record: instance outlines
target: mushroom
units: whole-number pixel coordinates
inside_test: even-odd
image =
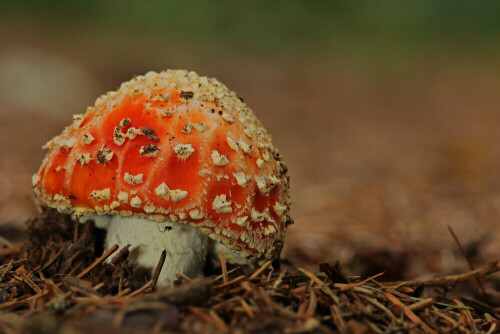
[[[215,249],[222,247],[227,250],[230,260],[256,264],[278,257],[283,245],[287,225],[292,222],[289,213],[289,180],[286,167],[272,143],[271,138],[254,114],[237,95],[215,79],[205,77],[183,70],[168,70],[160,73],[151,72],[123,83],[119,89],[101,96],[87,112],[74,118],[74,123],[45,145],[49,150],[39,170],[33,177],[33,185],[38,202],[41,206],[72,214],[82,220],[93,219],[97,225],[108,230],[104,247],[131,245],[131,260],[148,269],[154,269],[163,248],[167,251],[166,263],[159,278],[159,285],[174,280],[177,272],[193,277],[201,274],[207,257]]]

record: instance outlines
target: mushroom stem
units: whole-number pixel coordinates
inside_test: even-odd
[[[163,250],[167,252],[165,263],[158,279],[157,286],[162,286],[176,279],[176,274],[180,273],[190,277],[196,277],[202,274],[210,244],[210,239],[198,229],[188,224],[167,221],[159,223],[148,219],[135,217],[124,217],[116,215],[97,216],[93,214],[88,216],[86,220],[94,220],[97,227],[107,229],[107,234],[104,247],[107,248],[117,243],[120,247],[131,245],[130,250],[129,261],[145,269],[152,274]]]

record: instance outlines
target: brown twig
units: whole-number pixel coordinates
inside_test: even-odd
[[[74,221],[74,228],[73,243],[76,243],[78,239],[79,229],[79,220],[77,217]]]
[[[228,282],[228,275],[226,261],[224,250],[224,248],[221,248],[220,255],[221,269],[222,267],[223,282],[224,284]]]
[[[167,253],[164,249],[161,253],[161,255],[157,265],[155,269],[152,277],[152,281],[151,288],[154,290],[156,286],[158,279],[164,264],[166,257]]]
[[[242,275],[240,276],[239,276],[230,281],[227,282],[219,285],[215,285],[214,288],[214,289],[218,289],[225,288],[241,281],[245,279],[247,277],[243,275]]]
[[[126,259],[129,253],[130,245],[125,245],[127,246],[122,247],[116,255],[112,258],[110,263],[114,265],[123,260]]]
[[[425,332],[433,334],[438,334],[433,330],[416,315],[412,310],[393,295],[388,292],[385,292],[386,297],[395,305],[401,308],[407,317],[414,322],[418,324],[420,324],[421,327]]]
[[[97,259],[88,267],[79,274],[78,273],[77,278],[82,278],[97,266],[101,263],[103,262],[116,251],[119,247],[116,243],[106,252],[103,255]]]
[[[53,257],[40,268],[37,270],[35,270],[35,272],[44,270],[51,266],[62,254],[66,249],[66,244],[64,244],[64,246],[59,249]]]
[[[479,277],[484,277],[500,271],[500,265],[496,260],[483,267],[475,270],[460,274],[454,275],[443,276],[432,279],[426,280],[418,280],[398,282],[386,282],[380,283],[386,286],[391,286],[395,289],[406,286],[414,286],[421,285],[427,287],[434,287],[453,286],[459,283]]]
[[[409,308],[410,310],[414,311],[429,307],[430,306],[434,305],[435,302],[433,298],[427,298],[410,305]]]
[[[143,285],[143,286],[126,296],[128,297],[132,297],[137,295],[141,293],[151,286],[153,282],[151,281],[153,280],[150,280]]]
[[[10,271],[13,265],[14,261],[14,259],[11,259],[8,264],[7,266],[0,276],[0,283],[1,283],[6,274]]]
[[[272,261],[267,261],[256,271],[248,278],[251,280],[256,278],[263,272],[271,265]]]
[[[180,280],[181,281],[191,282],[193,280],[187,276],[186,275],[181,273],[177,273],[176,275],[176,279]]]
[[[458,247],[462,255],[463,255],[467,262],[469,266],[470,270],[475,270],[475,269],[472,262],[470,258],[465,251],[461,243],[451,227],[451,226],[448,225],[449,232],[450,232]],[[483,296],[487,295],[486,291],[479,277],[476,277],[475,279],[480,289]]]
[[[234,272],[242,268],[240,267],[242,266],[237,266],[239,267],[236,267],[232,269],[227,271],[228,276],[229,275]],[[223,279],[224,275],[222,274],[219,275],[214,278],[214,282],[219,281],[217,280]]]
[[[461,309],[460,308],[460,313],[462,317],[462,321],[466,328],[470,328],[473,334],[477,333],[476,329],[473,322],[473,318],[471,314],[470,310],[462,307],[466,306],[460,301],[456,299],[453,301],[459,306],[463,308]]]

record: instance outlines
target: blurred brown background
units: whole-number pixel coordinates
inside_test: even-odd
[[[71,122],[72,114],[84,112],[97,96],[137,74],[169,68],[184,68],[218,78],[245,99],[274,137],[274,141],[288,163],[292,182],[293,216],[296,223],[289,230],[284,256],[296,264],[316,268],[318,262],[339,260],[356,273],[389,269],[388,278],[450,272],[467,267],[446,227],[451,225],[477,265],[500,255],[500,130],[500,31],[500,4],[449,1],[381,2],[362,1],[354,3],[320,2],[158,1],[138,2],[117,1],[19,1],[0,4],[0,235],[18,239],[25,219],[35,214],[30,179],[44,156],[41,146]]]

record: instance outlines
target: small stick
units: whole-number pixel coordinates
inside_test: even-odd
[[[39,273],[40,278],[44,281],[45,285],[45,289],[46,287],[47,289],[50,287],[54,289],[58,294],[63,294],[62,290],[58,287],[62,285],[62,283],[57,283],[59,284],[54,283],[51,279],[47,279],[43,274],[44,273],[40,272]]]
[[[270,297],[263,288],[259,286],[255,291],[254,289],[254,293],[258,291],[258,294],[264,302],[268,308],[269,311],[272,312],[276,309],[276,305]]]
[[[30,286],[33,291],[37,294],[41,294],[43,292],[41,288],[36,285],[33,281],[27,274],[21,273],[20,276],[21,277],[23,282]]]
[[[461,309],[460,312],[460,316],[461,314],[463,324],[468,326],[473,334],[477,333],[476,326],[475,328],[473,317],[469,309]],[[462,302],[457,299],[453,300],[457,305],[462,307],[465,306]]]
[[[223,309],[228,306],[226,305],[231,305],[236,303],[240,301],[243,297],[244,296],[237,295],[225,300],[224,300],[217,304],[214,304],[211,308],[217,311],[218,310]]]
[[[219,289],[227,287],[243,280],[247,277],[244,276],[244,274],[233,279],[232,280],[222,284],[214,286],[214,289]]]
[[[265,282],[268,283],[271,281],[271,276],[272,278],[273,271],[270,270],[268,273],[267,277]]]
[[[128,297],[132,297],[144,291],[149,287],[151,286],[152,282],[152,280],[150,280],[140,288],[134,291],[128,295],[126,296]]]
[[[3,279],[7,273],[8,272],[10,271],[13,265],[14,259],[11,259],[8,264],[6,268],[2,273],[0,277],[0,281],[1,283]]]
[[[115,295],[119,297],[124,296],[130,292],[131,292],[131,289],[127,287],[117,294]]]
[[[339,332],[344,333],[348,332],[347,331],[347,327],[344,320],[341,315],[340,308],[336,305],[331,305],[330,308],[332,319]]]
[[[96,291],[103,287],[105,284],[104,282],[101,282],[92,287],[93,290]]]
[[[470,258],[467,255],[463,247],[458,238],[451,227],[448,224],[448,228],[458,247],[460,251],[465,258],[469,266],[470,270],[474,270],[475,269]],[[486,296],[487,294],[483,285],[479,277],[476,277],[475,279],[480,289],[483,296]]]
[[[313,290],[311,288],[310,293],[309,304],[306,311],[306,314],[310,317],[314,316],[316,310],[317,304],[317,297]]]
[[[273,289],[277,289],[278,287],[281,283],[283,278],[287,272],[286,269],[282,271],[278,277],[273,283],[272,287]]]
[[[434,306],[430,309],[433,314],[447,322],[451,325],[451,328],[447,329],[448,334],[451,330],[452,330],[458,327],[460,324],[459,322],[448,316],[442,312],[441,312]]]
[[[380,329],[373,323],[370,321],[366,319],[364,319],[364,323],[368,325],[370,328],[371,329],[376,333],[380,334],[384,334],[384,332]]]
[[[188,305],[189,310],[194,314],[206,322],[211,324],[213,323],[213,319],[208,315],[200,309],[196,307],[191,306],[190,308]]]
[[[257,278],[272,262],[273,261],[267,261],[257,270],[248,278],[251,280]]]
[[[364,299],[380,309],[390,317],[392,321],[396,321],[398,320],[396,316],[388,309],[375,298],[368,297],[364,297]]]
[[[488,276],[489,275],[500,271],[500,264],[496,261],[494,261],[481,268],[475,270],[460,274],[455,275],[443,276],[432,279],[426,280],[417,280],[401,282],[382,282],[383,286],[393,286],[394,290],[400,287],[407,286],[422,285],[426,287],[440,287],[460,283],[478,277]]]
[[[119,278],[118,294],[120,294],[123,290],[123,286],[125,266],[125,262],[122,262],[121,267],[120,280]]]
[[[237,267],[227,271],[228,275],[242,268],[240,267],[242,266],[239,266]],[[216,277],[215,277],[213,281],[215,282],[223,278],[223,274],[220,275]]]
[[[41,267],[35,270],[35,272],[42,271],[46,269],[52,265],[62,254],[66,249],[66,244],[64,244],[64,246],[60,248],[52,258],[45,264]]]
[[[129,244],[121,248],[120,251],[112,258],[110,263],[114,265],[118,264],[119,261],[127,257],[128,255],[129,249],[131,245]]]
[[[240,301],[240,305],[241,303],[242,307],[246,313],[247,313],[250,318],[254,318],[254,314],[247,302],[246,302],[244,298],[241,298]]]
[[[385,272],[381,272],[365,279],[366,280],[360,281],[362,282],[344,284],[342,283],[335,283],[337,287],[340,287],[341,285],[341,291],[345,291],[364,285],[368,282],[371,281],[377,283],[374,279],[385,274]]]
[[[71,272],[68,272],[66,276],[72,276],[76,271],[80,269],[80,268],[83,264],[83,262],[79,262],[69,271]]]
[[[16,265],[25,263],[26,261],[26,259],[21,259],[19,260],[15,260],[12,265]],[[7,264],[0,265],[0,269],[7,268],[5,267],[9,266],[9,263],[5,263]]]
[[[187,276],[186,275],[181,273],[177,273],[176,276],[177,279],[179,280],[183,280],[187,282],[191,282],[193,280]]]
[[[297,268],[298,270],[306,276],[312,281],[319,285],[320,286],[325,286],[326,284],[315,275],[314,274],[310,272],[305,269],[301,268]]]
[[[397,298],[393,295],[388,292],[384,292],[385,296],[395,305],[401,308],[407,317],[412,321],[421,325],[421,328],[428,333],[437,334],[434,330],[433,330],[416,315],[409,307],[404,304]]]
[[[225,332],[227,332],[227,328],[225,323],[224,322],[217,314],[214,310],[209,310],[209,315],[214,319],[214,323],[217,324],[217,328]]]
[[[73,243],[76,243],[78,239],[79,231],[79,220],[77,217],[74,222],[74,230]]]
[[[223,277],[223,282],[224,284],[228,282],[228,274],[227,270],[226,261],[224,250],[224,248],[221,248],[220,255],[221,265]]]
[[[253,292],[253,291],[255,287],[255,286],[247,281],[244,281],[240,283],[241,288],[242,288],[248,292]]]
[[[307,276],[310,280],[314,282],[320,286],[322,291],[330,297],[337,304],[341,303],[340,302],[339,297],[333,293],[333,291],[329,288],[327,284],[326,284],[315,275],[305,269],[301,268],[297,268],[300,272]]]
[[[2,304],[0,304],[0,310],[8,308],[14,306],[19,306],[15,304],[23,305],[22,304],[30,302],[46,295],[47,293],[45,290],[44,292],[30,296],[26,296],[26,295],[16,299],[8,301]]]
[[[414,311],[434,305],[434,299],[432,298],[427,298],[408,306],[410,310]]]
[[[152,279],[152,284],[151,286],[153,290],[155,289],[158,279],[164,264],[166,257],[167,253],[166,250],[161,251],[161,255],[157,265],[154,271]]]
[[[109,250],[96,260],[87,268],[79,274],[78,273],[77,278],[82,278],[97,266],[104,261],[116,251],[119,247],[117,244],[114,244]]]

